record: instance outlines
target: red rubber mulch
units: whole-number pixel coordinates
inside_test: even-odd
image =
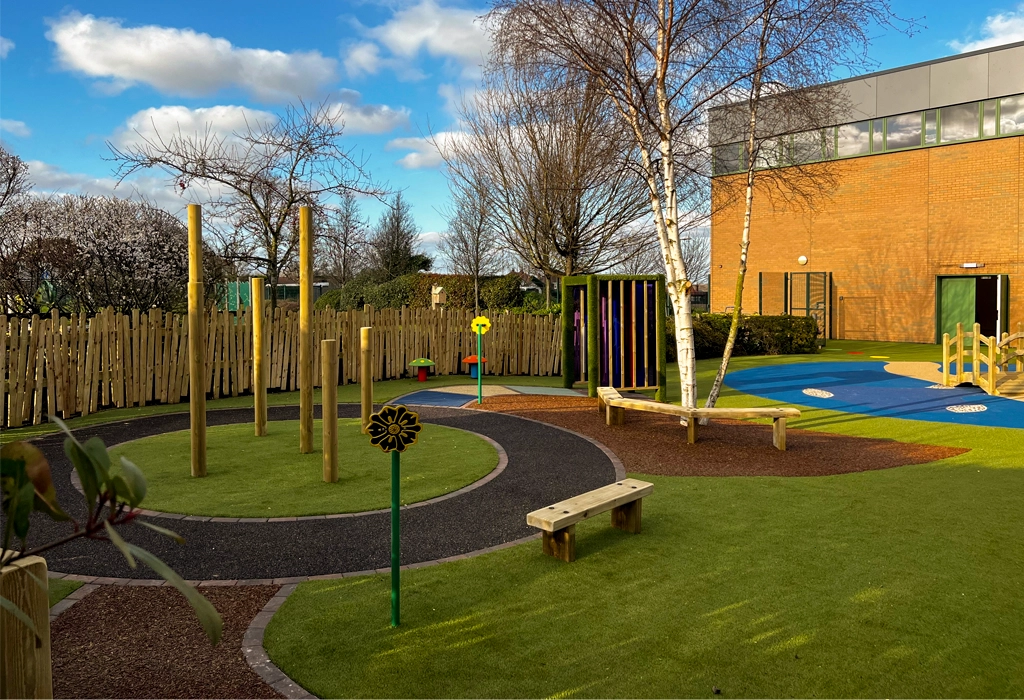
[[[241,640],[250,622],[280,587],[276,586],[240,586],[200,589],[222,616],[225,628],[220,644],[213,648],[183,596],[170,587],[101,586],[60,615],[51,626],[51,649],[55,698],[280,698],[248,665],[241,652]]]
[[[514,414],[559,426],[598,440],[616,454],[629,472],[674,476],[820,476],[891,468],[905,465],[926,463],[962,454],[968,449],[899,442],[891,440],[855,437],[787,428],[787,450],[783,452],[772,447],[772,425],[729,420],[716,420],[706,426],[699,426],[697,444],[686,444],[686,429],[672,416],[626,410],[624,426],[607,426],[597,408],[597,400],[584,397],[529,395],[486,396],[480,409]]]

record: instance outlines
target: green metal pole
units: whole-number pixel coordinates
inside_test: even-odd
[[[400,453],[392,450],[391,455],[391,606],[391,627],[397,627],[400,623],[400,521],[399,516],[400,494]]]
[[[480,331],[480,326],[477,326],[477,352],[478,374],[478,405],[482,403],[482,373],[483,369],[482,354],[482,334]]]

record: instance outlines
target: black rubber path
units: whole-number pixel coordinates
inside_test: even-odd
[[[483,411],[416,407],[423,421],[473,431],[494,439],[508,454],[508,464],[500,475],[478,488],[437,503],[402,511],[402,565],[454,556],[504,543],[537,533],[524,522],[527,512],[615,481],[616,475],[610,459],[595,445],[582,437],[545,425],[504,414]],[[153,519],[154,524],[171,528],[187,540],[182,546],[141,526],[129,525],[120,531],[126,539],[152,551],[188,580],[266,579],[362,571],[390,566],[390,514],[380,513],[348,518],[272,523],[224,523]],[[45,554],[50,571],[104,577],[153,578],[155,574],[143,565],[133,571],[108,542],[78,540]],[[189,429],[188,413],[148,417],[75,430],[76,437],[83,441],[97,434],[108,445],[157,434]],[[80,514],[82,499],[69,480],[73,467],[63,452],[64,434],[55,434],[33,441],[49,458],[60,502],[73,514]],[[69,526],[35,515],[29,545],[51,540],[71,531]],[[209,426],[252,421],[252,409],[212,410],[206,416]],[[270,407],[270,420],[298,420],[298,407]],[[358,417],[358,405],[340,405],[340,417]]]

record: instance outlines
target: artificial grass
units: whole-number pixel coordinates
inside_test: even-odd
[[[140,466],[149,484],[144,507],[158,511],[222,517],[280,517],[355,512],[385,508],[390,505],[390,457],[370,444],[369,437],[360,433],[360,419],[339,420],[339,482],[331,484],[322,481],[321,421],[314,421],[314,453],[303,455],[298,452],[299,421],[269,421],[267,437],[255,438],[252,423],[209,427],[207,433],[208,476],[199,480],[190,476],[190,432],[182,431],[140,439],[114,447],[111,452],[115,459],[123,455]],[[493,445],[472,433],[433,424],[424,424],[417,443],[402,453],[401,493],[403,505],[446,494],[478,480],[495,468],[499,460]]]
[[[725,696],[885,697],[1004,697],[1024,695],[1024,547],[1024,456],[1024,431],[875,418],[808,408],[794,427],[971,448],[971,452],[937,463],[829,477],[694,478],[636,476],[656,484],[645,504],[643,534],[633,536],[611,529],[603,516],[578,525],[578,560],[569,566],[541,554],[538,543],[403,574],[403,625],[395,631],[387,626],[387,575],[302,584],[271,621],[264,642],[274,662],[301,685],[321,696],[398,697],[602,697],[711,696],[714,686]],[[810,356],[736,359],[735,367],[818,358],[836,360],[837,352]],[[769,405],[773,402],[726,389],[720,405]],[[928,360],[913,346],[902,356],[887,347],[892,360]],[[703,360],[704,392],[717,367]]]
[[[188,400],[177,404],[153,404],[140,407],[103,409],[88,416],[71,418],[64,422],[72,429],[154,415],[189,412]],[[384,403],[403,395],[417,391],[456,385],[477,385],[466,375],[430,376],[428,382],[422,383],[413,378],[375,382],[374,387],[374,403]],[[483,383],[489,385],[562,386],[562,379],[558,375],[545,377],[523,376],[484,376]],[[24,440],[59,431],[55,424],[43,424],[3,430],[0,436],[0,443],[16,440]],[[254,408],[253,395],[207,400],[207,410],[238,408]],[[268,406],[299,405],[299,391],[286,392],[274,391],[268,393]],[[349,384],[338,387],[338,403],[360,403],[359,384]],[[314,404],[321,404],[321,391],[317,387],[314,391]]]
[[[84,584],[82,582],[59,579],[50,579],[47,581],[48,589],[48,605],[51,607],[61,600],[65,598]]]

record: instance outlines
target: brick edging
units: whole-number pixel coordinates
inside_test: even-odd
[[[99,585],[87,583],[81,586],[64,598],[53,605],[49,610],[49,622],[52,624],[57,617],[87,595],[98,589]],[[64,575],[49,575],[55,572],[48,572],[48,577],[54,579],[62,579],[73,580]]]
[[[290,522],[361,517],[390,513],[390,507],[374,510],[335,514],[304,516],[291,516],[264,518],[240,518],[209,516],[199,516],[142,509],[137,510],[138,514],[147,517],[196,522],[237,523],[249,524],[258,523]],[[492,438],[476,432],[450,426],[441,426],[449,429],[456,430],[478,437],[494,447],[498,455],[498,463],[495,468],[479,479],[455,491],[422,501],[400,506],[401,511],[430,505],[465,494],[483,486],[499,476],[508,465],[508,456],[503,447]],[[77,470],[72,469],[70,476],[71,484],[80,493],[84,493]],[[116,444],[126,444],[135,440]]]

